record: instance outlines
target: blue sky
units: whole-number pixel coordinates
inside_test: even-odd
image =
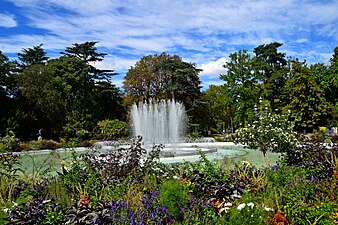
[[[59,52],[75,43],[82,43],[88,41],[99,41],[97,46],[100,52],[108,53],[105,60],[95,65],[100,68],[113,69],[120,74],[112,79],[120,87],[123,80],[123,75],[143,56],[164,52],[181,56],[184,61],[196,63],[198,68],[204,69],[200,76],[205,90],[210,84],[221,85],[219,75],[227,72],[222,66],[228,59],[229,54],[245,48],[250,52],[260,44],[266,44],[276,41],[284,44],[279,50],[294,58],[306,59],[309,64],[319,62],[328,63],[334,49],[338,44],[338,0],[240,0],[128,0],[0,0],[0,50],[9,57],[14,59],[22,48],[29,48],[42,43],[50,58],[59,57]]]

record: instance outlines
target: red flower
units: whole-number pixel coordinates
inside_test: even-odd
[[[86,196],[82,197],[79,201],[79,206],[85,205],[89,205],[89,200],[88,196]]]
[[[286,213],[282,212],[279,212],[275,214],[272,222],[272,225],[286,225],[288,222],[285,216],[283,215]]]

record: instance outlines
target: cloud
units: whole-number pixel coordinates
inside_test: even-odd
[[[103,61],[97,62],[94,64],[93,65],[98,68],[101,69],[113,69],[113,70],[121,75],[123,75],[129,70],[131,66],[135,65],[136,63],[139,59],[125,59],[111,55],[107,55],[104,59]]]
[[[10,53],[16,53],[21,52],[22,48],[29,48],[42,44],[44,49],[48,49],[50,53],[50,51],[59,52],[60,50],[64,50],[66,46],[70,46],[72,44],[56,36],[46,35],[12,35],[14,36],[6,37],[0,37],[0,46],[3,51],[3,52]]]
[[[294,41],[297,43],[303,43],[308,42],[308,39],[304,38],[301,38]]]
[[[223,66],[227,61],[227,59],[223,57],[219,59],[218,60],[209,62],[201,65],[201,66],[198,67],[203,70],[201,73],[201,77],[215,78],[219,78],[220,73],[221,74],[223,74],[227,71],[226,70]]]
[[[4,27],[9,28],[18,26],[17,25],[17,23],[15,19],[14,20],[15,16],[14,15],[8,14],[0,14],[0,27]]]
[[[15,18],[22,16],[27,23],[27,28],[36,29],[31,33],[19,33],[0,36],[0,48],[5,52],[18,52],[22,49],[43,43],[46,50],[53,51],[54,55],[75,43],[81,43],[87,41],[99,41],[100,51],[109,53],[110,57],[101,62],[100,66],[113,69],[120,73],[125,73],[137,60],[146,55],[164,52],[181,56],[184,60],[195,63],[204,71],[200,74],[202,79],[215,78],[226,71],[223,67],[227,56],[231,53],[246,48],[250,53],[256,46],[277,41],[285,44],[281,49],[292,57],[298,57],[307,59],[313,62],[317,60],[327,61],[338,40],[338,16],[336,12],[338,7],[338,1],[288,0],[277,0],[273,2],[265,0],[246,0],[242,1],[232,0],[225,1],[213,0],[189,0],[185,1],[177,0],[166,1],[134,0],[101,0],[97,1],[87,0],[6,0],[21,8],[8,14],[0,14],[0,26],[17,26]],[[325,39],[329,41],[319,43],[318,39]],[[11,23],[1,18],[5,15]],[[22,15],[14,14],[24,12]]]

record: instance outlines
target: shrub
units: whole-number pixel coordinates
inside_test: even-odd
[[[125,122],[117,120],[119,119],[116,119],[112,120],[103,120],[98,122],[97,125],[101,131],[101,133],[107,137],[113,137],[115,136],[120,137],[126,135],[127,135],[129,125]]]
[[[163,205],[167,206],[169,213],[173,215],[177,221],[183,221],[184,215],[183,210],[182,212],[181,207],[188,203],[189,199],[188,191],[186,187],[179,182],[178,180],[171,179],[163,182],[161,186],[160,193],[160,201]]]
[[[245,128],[239,129],[237,133],[237,137],[234,143],[239,143],[243,144],[252,149],[257,149],[262,152],[266,162],[266,166],[269,166],[269,162],[267,156],[267,151],[278,152],[285,152],[290,151],[297,145],[297,140],[293,132],[293,124],[287,120],[287,115],[268,114],[268,116],[264,116],[255,121],[251,124],[248,124]]]

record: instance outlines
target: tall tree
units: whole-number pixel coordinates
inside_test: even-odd
[[[66,114],[66,104],[65,99],[61,97],[61,93],[55,87],[52,73],[46,65],[36,64],[25,68],[19,75],[17,80],[20,86],[20,93],[23,99],[22,109],[25,114],[26,122],[23,124],[29,138],[35,138],[39,129],[43,129],[45,137],[57,137],[62,130],[63,121]]]
[[[179,56],[171,56],[166,53],[159,54],[145,56],[136,62],[135,66],[132,66],[128,71],[123,82],[123,87],[125,91],[125,97],[124,101],[126,106],[130,106],[135,102],[143,101],[147,101],[150,99],[160,99],[166,96],[160,96],[159,94],[161,89],[165,88],[165,78],[166,74],[161,70],[160,71],[159,65],[163,63],[166,60],[172,58],[176,58]]]
[[[327,65],[323,63],[317,63],[310,66],[309,75],[324,91],[325,93],[325,98],[326,98],[328,102],[335,106],[334,114],[333,116],[333,120],[329,121],[329,125],[336,126],[338,119],[338,97],[337,93],[338,87],[338,45],[335,49],[329,65]]]
[[[65,51],[60,53],[67,57],[74,58],[78,59],[84,62],[88,67],[86,67],[86,71],[82,71],[84,75],[83,80],[83,111],[84,123],[86,127],[87,107],[88,94],[92,89],[94,84],[96,80],[100,80],[104,79],[108,80],[112,76],[117,74],[113,70],[107,69],[103,69],[105,70],[95,68],[93,65],[96,62],[102,61],[107,54],[105,53],[98,53],[95,45],[99,42],[93,41],[89,42],[85,42],[80,44],[76,43],[71,47],[66,47]]]
[[[91,107],[93,110],[92,120],[96,122],[107,119],[111,120],[115,119],[122,120],[126,120],[125,116],[126,114],[125,110],[123,106],[123,98],[120,89],[110,82],[105,81],[97,82],[94,88],[93,93],[91,96],[91,103],[92,103]]]
[[[335,47],[333,55],[331,59],[330,60],[330,65],[328,69],[326,78],[329,79],[329,93],[327,94],[332,103],[336,105],[337,111],[338,109],[338,97],[336,93],[337,93],[338,87],[338,46],[336,47]]]
[[[236,110],[235,113],[234,124],[237,126],[245,126],[248,119],[251,120],[253,119],[253,110],[254,106],[257,101],[260,91],[260,86],[257,78],[254,72],[253,60],[247,50],[240,50],[240,51],[230,54],[230,61],[223,66],[227,69],[227,74],[220,75],[220,79],[225,81],[224,87],[229,91],[229,95],[231,96],[233,105],[234,105]]]
[[[195,64],[184,62],[179,56],[175,55],[172,56],[165,53],[158,55],[150,55],[143,57],[137,62],[135,66],[130,68],[125,77],[123,84],[126,96],[125,99],[126,105],[130,105],[135,102],[142,101],[147,101],[150,99],[175,99],[191,105],[191,101],[197,98],[200,94],[200,81],[198,75],[201,70],[197,69]]]
[[[183,102],[186,108],[191,109],[198,103],[196,100],[200,99],[201,96],[200,87],[201,82],[199,78],[200,69],[197,69],[195,64],[191,63],[184,62],[181,58],[174,57],[174,58],[164,60],[158,67],[156,71],[160,74],[166,74],[163,76],[164,80],[164,85],[162,89],[158,90],[159,95],[166,99],[174,99],[178,101]]]
[[[232,100],[229,95],[228,91],[224,86],[220,86],[210,85],[208,89],[203,92],[203,96],[202,98],[205,103],[206,101],[206,108],[208,109],[208,113],[205,116],[205,120],[209,120],[209,125],[215,128],[219,132],[227,129],[228,128],[232,128],[232,121],[234,112],[234,108],[232,104]]]
[[[316,82],[310,78],[309,74],[310,72],[305,62],[299,62],[299,60],[295,60],[292,64],[292,78],[286,82],[285,92],[289,103],[285,106],[284,110],[291,111],[291,120],[295,122],[295,129],[301,132],[305,131],[307,132],[311,132],[316,129],[321,125],[325,125],[326,120],[332,115],[332,106],[326,101],[325,97],[324,92]]]
[[[255,56],[254,61],[255,69],[258,74],[260,79],[263,83],[262,89],[263,91],[263,97],[268,100],[269,100],[271,109],[273,112],[279,106],[281,101],[283,97],[283,88],[287,79],[288,69],[287,65],[287,61],[285,57],[285,53],[278,52],[278,48],[282,46],[282,43],[274,42],[269,44],[264,45],[260,45],[254,49]]]
[[[72,58],[63,56],[58,58],[49,60],[47,66],[51,72],[54,80],[54,85],[58,90],[62,98],[66,100],[67,104],[67,112],[68,114],[73,111],[77,111],[80,113],[83,109],[83,94],[84,96],[83,81],[85,75],[89,69],[87,65],[82,61],[76,58]],[[91,86],[95,86],[92,83]]]
[[[18,53],[18,56],[19,60],[23,63],[19,66],[24,67],[35,64],[43,64],[47,62],[48,58],[44,49],[42,48],[43,44],[39,44],[41,45],[35,46],[32,48],[23,48],[21,53]]]
[[[14,103],[14,99],[13,86],[15,85],[14,80],[13,73],[14,63],[10,61],[8,57],[3,54],[1,50],[0,53],[0,100],[1,104],[0,111],[0,136],[3,135],[6,130],[7,126],[7,122],[12,116],[14,110],[15,112]]]

